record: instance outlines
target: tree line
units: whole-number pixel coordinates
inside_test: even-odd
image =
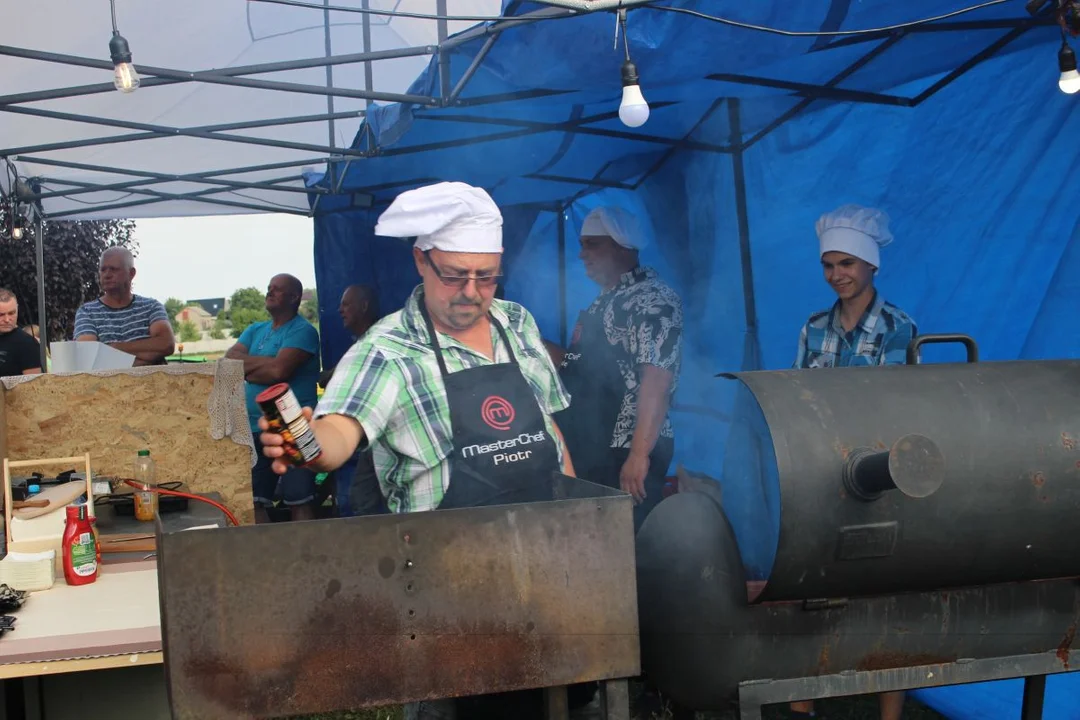
[[[220,311],[215,317],[215,323],[209,334],[212,339],[225,339],[229,330],[233,337],[238,337],[250,324],[271,319],[265,308],[265,293],[254,287],[246,287],[235,291],[230,297],[227,310]],[[180,342],[193,342],[202,339],[202,332],[193,321],[177,322],[176,317],[185,307],[197,305],[175,298],[169,298],[164,304],[175,334]],[[314,325],[318,326],[318,303],[316,289],[304,289],[309,297],[302,302],[299,313]]]
[[[43,254],[45,289],[46,336],[52,341],[72,338],[75,314],[82,304],[99,297],[101,293],[98,280],[100,255],[109,247],[119,246],[128,248],[136,256],[139,247],[133,236],[135,224],[132,220],[100,220],[96,221],[59,221],[45,223]],[[36,250],[36,226],[32,226],[19,240],[8,238],[0,242],[0,286],[13,291],[18,299],[20,326],[39,325]],[[0,204],[0,225],[7,220]]]
[[[131,220],[95,220],[91,221],[50,221],[45,223],[43,253],[47,330],[46,337],[52,341],[72,338],[76,311],[81,305],[100,296],[99,275],[100,256],[108,247],[126,247],[137,259],[139,246],[134,237],[135,223]],[[20,240],[9,238],[0,241],[0,286],[13,291],[18,299],[20,326],[39,325],[35,226],[27,230]],[[230,298],[229,309],[218,314],[209,337],[219,339],[227,337],[226,330],[237,338],[249,324],[270,319],[264,304],[265,292],[253,286],[235,291]],[[193,322],[176,323],[176,314],[189,304],[171,297],[164,305],[179,342],[193,342],[203,338],[200,330]],[[301,304],[300,313],[312,323],[318,325],[318,303],[315,289],[309,289],[310,297]],[[0,204],[0,227],[6,221],[4,206]]]

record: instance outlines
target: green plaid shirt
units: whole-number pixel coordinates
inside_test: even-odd
[[[448,460],[454,444],[445,387],[419,306],[422,296],[422,285],[414,290],[403,309],[378,322],[345,354],[316,409],[316,417],[339,413],[360,421],[372,450],[376,471],[390,511],[401,513],[437,509],[449,484],[450,465]],[[533,390],[550,434],[554,437],[551,415],[568,407],[570,399],[543,344],[536,321],[520,304],[494,299],[489,312],[504,328],[524,377]],[[440,332],[439,341],[448,372],[494,364],[491,360]],[[495,327],[491,330],[496,364],[510,362],[510,356]],[[558,443],[560,463],[563,449]]]

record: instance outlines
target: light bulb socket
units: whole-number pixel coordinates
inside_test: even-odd
[[[636,66],[631,60],[625,60],[621,68],[622,84],[625,87],[639,85],[639,78]]]
[[[1074,52],[1068,44],[1063,44],[1058,56],[1059,62],[1059,68],[1062,73],[1077,70],[1077,60]]]
[[[116,65],[123,63],[132,63],[132,55],[127,40],[117,32],[114,33],[109,43],[110,54],[112,62]]]

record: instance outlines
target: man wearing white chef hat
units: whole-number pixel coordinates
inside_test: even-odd
[[[390,512],[401,513],[551,499],[551,474],[561,469],[572,476],[574,468],[552,415],[568,406],[569,398],[544,347],[535,319],[520,304],[495,299],[503,252],[501,212],[484,190],[453,181],[419,188],[400,194],[378,220],[376,235],[414,239],[413,256],[421,280],[401,310],[377,322],[343,357],[314,413],[312,427],[323,452],[313,465],[317,471],[333,471],[350,458],[361,443],[370,446],[380,486]],[[407,706],[408,718],[455,718],[454,701],[431,701]],[[285,469],[280,436],[268,433],[262,421],[264,452],[279,470]]]
[[[893,241],[887,214],[880,210],[849,204],[821,216],[816,224],[821,262],[826,280],[839,297],[831,308],[812,314],[801,331],[797,358],[794,364],[795,369],[833,367],[870,366],[906,363],[906,347],[917,334],[916,324],[905,312],[882,298],[874,286],[874,277],[881,265],[880,249]],[[900,720],[904,701],[903,691],[880,694],[880,717],[884,720]],[[814,717],[813,701],[791,703],[792,717]]]
[[[551,471],[573,469],[552,415],[568,406],[570,400],[545,350],[533,316],[519,304],[493,298],[501,272],[503,216],[485,191],[455,181],[413,189],[398,196],[377,222],[376,235],[414,239],[413,256],[423,282],[413,291],[402,310],[379,321],[343,356],[314,414],[313,426],[323,452],[314,467],[322,472],[338,468],[363,441],[371,446],[382,490],[392,513],[503,503],[527,493],[538,483],[547,487]],[[526,447],[488,452],[489,448],[526,435],[535,439]],[[282,463],[279,437],[267,435],[266,454]]]
[[[568,350],[548,343],[549,352],[560,365],[560,375],[572,397],[571,406],[556,417],[564,431],[580,478],[624,490],[635,497],[634,526],[638,529],[651,509],[662,500],[665,478],[674,453],[674,434],[668,412],[676,386],[681,361],[682,311],[680,296],[660,279],[655,269],[639,265],[639,251],[647,245],[648,235],[639,217],[618,206],[601,206],[590,212],[584,219],[580,235],[581,254],[588,276],[601,287],[600,295],[579,315]]]
[[[905,362],[907,345],[917,333],[917,325],[905,312],[882,298],[874,286],[874,277],[881,265],[880,249],[893,241],[888,216],[881,210],[848,204],[820,217],[816,224],[821,262],[826,281],[837,294],[838,300],[831,308],[812,314],[802,329],[794,368],[808,368],[900,364]]]

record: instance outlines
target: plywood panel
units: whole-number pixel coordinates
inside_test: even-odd
[[[14,461],[90,453],[95,474],[131,477],[137,450],[149,448],[157,466],[158,482],[180,481],[192,492],[218,491],[242,523],[254,521],[250,485],[251,449],[227,437],[216,441],[211,435],[208,401],[216,380],[213,374],[163,372],[99,375],[88,374],[46,375],[7,389],[2,413],[5,418],[8,457]],[[229,392],[243,394],[242,383]]]

